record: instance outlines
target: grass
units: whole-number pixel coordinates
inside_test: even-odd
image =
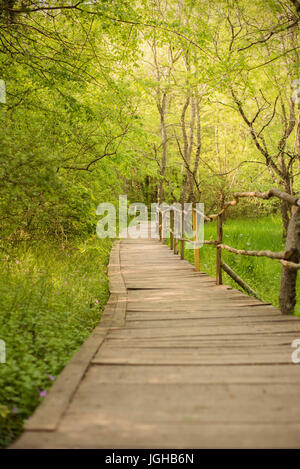
[[[100,319],[102,310],[108,298],[108,281],[106,271],[112,240],[95,238],[84,242],[80,241],[63,250],[56,244],[37,244],[27,248],[23,246],[8,256],[2,253],[0,263],[1,282],[0,287],[0,338],[6,342],[6,363],[0,363],[0,447],[8,446],[22,431],[24,421],[28,418],[47,393],[53,382],[74,353],[86,339]]]
[[[284,249],[284,244],[282,238],[282,228],[281,219],[275,215],[261,218],[227,219],[223,225],[223,243],[238,249],[255,250],[263,250],[280,251]],[[244,280],[257,292],[259,297],[264,301],[271,302],[274,306],[278,307],[278,300],[280,285],[281,269],[281,265],[278,261],[262,257],[252,257],[234,254],[223,250],[222,255],[223,260]],[[200,268],[211,276],[216,277],[216,249],[208,245],[203,245],[200,250]],[[205,224],[204,238],[208,240],[216,239],[216,222]],[[240,289],[236,283],[223,271],[223,283]],[[185,250],[186,259],[193,264],[193,250]],[[300,315],[300,296],[295,307],[295,314]],[[300,279],[298,275],[297,288],[298,292],[300,285]]]

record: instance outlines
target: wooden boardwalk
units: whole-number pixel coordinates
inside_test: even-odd
[[[191,265],[173,254],[168,247],[154,240],[124,240],[113,247],[109,268],[111,296],[100,323],[87,341],[66,367],[41,405],[28,423],[25,431],[13,448],[269,448],[300,448],[300,364],[293,364],[291,359],[293,339],[300,338],[300,321],[294,317],[284,317],[274,308],[228,287],[215,285],[215,280],[203,273],[196,273]]]

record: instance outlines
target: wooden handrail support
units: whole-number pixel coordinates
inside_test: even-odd
[[[224,271],[239,285],[247,292],[251,295],[258,299],[260,299],[258,295],[246,282],[223,261],[221,259],[221,266]]]
[[[216,261],[216,284],[218,285],[222,285],[222,250],[220,247],[221,242],[222,244],[223,238],[223,229],[222,222],[223,214],[219,214],[217,220],[217,240],[218,244],[216,246],[217,250]]]
[[[217,240],[205,240],[202,244],[210,245],[216,248],[217,252],[216,259],[216,285],[222,285],[222,269],[246,291],[258,299],[257,293],[232,270],[227,264],[222,261],[222,250],[224,249],[235,254],[250,256],[265,257],[277,260],[282,264],[282,269],[279,299],[280,309],[283,314],[292,314],[296,303],[296,285],[297,273],[300,268],[300,198],[274,188],[264,192],[253,191],[251,192],[237,192],[233,194],[234,200],[225,203],[221,211],[215,214],[211,214],[207,216],[195,208],[193,208],[193,241],[184,238],[184,214],[185,216],[184,204],[182,204],[181,214],[182,234],[182,238],[175,238],[174,233],[174,210],[170,211],[171,238],[170,247],[177,254],[177,242],[180,241],[181,249],[181,259],[184,259],[184,243],[187,242],[194,244],[194,262],[196,271],[200,271],[197,217],[197,213],[200,213],[206,223],[217,219]],[[252,251],[234,248],[223,244],[223,215],[228,208],[237,205],[240,198],[255,198],[259,198],[264,200],[268,200],[272,197],[276,197],[288,203],[293,206],[292,214],[288,229],[285,251],[280,252],[275,252],[268,250],[260,250]],[[160,238],[163,242],[162,235],[162,214],[169,209],[163,210],[159,209],[159,228]]]

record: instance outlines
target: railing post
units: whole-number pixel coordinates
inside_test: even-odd
[[[197,217],[197,213],[195,209],[192,209],[192,216],[193,236],[193,241],[197,243],[198,241],[198,236]],[[194,263],[195,269],[198,273],[200,270],[199,249],[200,248],[196,245],[194,245]]]
[[[174,211],[172,208],[170,211],[170,248],[172,251],[174,244]]]
[[[184,239],[185,234],[184,231],[184,203],[182,203],[181,218],[181,242],[180,240],[181,246],[181,259],[184,260],[184,248],[185,244]]]
[[[222,285],[222,249],[219,247],[217,247],[216,260],[216,284],[218,285]],[[223,228],[222,224],[223,220],[223,215],[219,213],[217,220],[217,241],[220,245],[221,244],[223,240]]]

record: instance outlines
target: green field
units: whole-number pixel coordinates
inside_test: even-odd
[[[223,223],[223,243],[238,249],[255,250],[263,250],[280,251],[284,249],[284,244],[282,238],[282,226],[280,218],[270,216],[262,218],[228,219]],[[222,259],[244,280],[257,292],[260,299],[270,302],[278,308],[278,298],[280,285],[281,269],[281,265],[278,261],[262,257],[251,257],[242,255],[238,255],[222,250]],[[211,276],[215,277],[216,273],[216,248],[205,244],[200,250],[200,268]],[[205,223],[204,237],[208,240],[216,239],[216,222]],[[237,284],[223,271],[223,283],[239,288]],[[193,263],[193,250],[185,250],[186,259]],[[295,310],[298,316],[300,313],[300,294]],[[298,287],[300,287],[300,281],[298,276]]]
[[[46,394],[51,385],[70,358],[88,336],[99,321],[104,306],[108,298],[108,282],[106,271],[111,244],[111,240],[90,239],[89,241],[74,243],[64,250],[56,244],[31,244],[27,249],[24,245],[9,255],[1,254],[0,273],[1,277],[0,292],[0,338],[6,342],[6,363],[0,365],[0,447],[8,445],[22,430],[24,420],[29,416]]]

